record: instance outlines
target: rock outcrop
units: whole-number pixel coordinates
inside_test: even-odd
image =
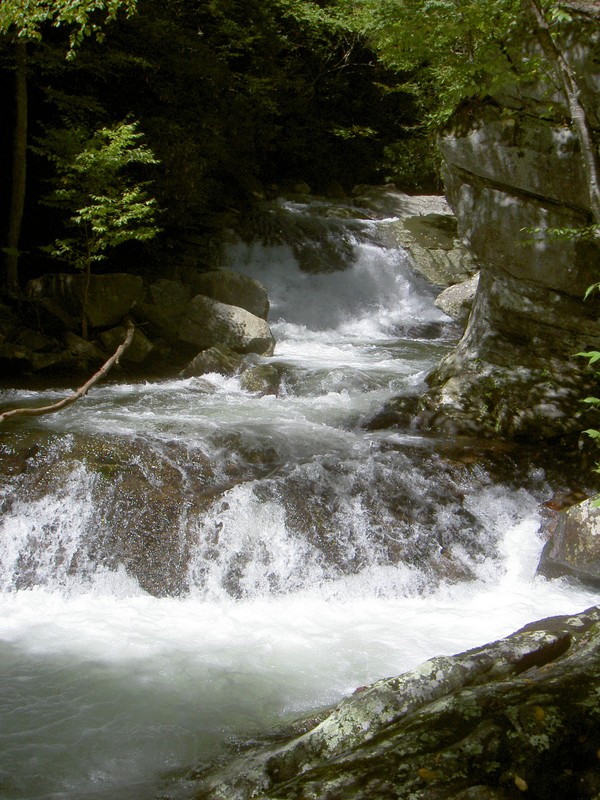
[[[403,800],[506,800],[517,797],[562,800],[597,798],[600,791],[599,746],[600,608],[593,608],[576,616],[553,618],[529,625],[501,641],[451,657],[436,657],[405,674],[364,687],[319,718],[309,718],[274,736],[271,744],[255,746],[221,766],[189,776],[198,780],[193,796],[199,800]]]
[[[202,351],[215,347],[230,348],[238,358],[231,359],[228,369],[246,353],[271,354],[275,343],[266,319],[269,306],[266,289],[257,281],[233,270],[216,270],[205,273],[190,272],[187,282],[163,278],[148,284],[142,277],[125,273],[90,276],[89,286],[85,275],[49,274],[28,283],[26,300],[17,310],[0,303],[0,364],[5,376],[29,375],[33,373],[64,374],[86,374],[103,363],[124,338],[123,319],[129,315],[137,326],[134,339],[122,360],[122,369],[148,375],[173,375],[186,368],[186,375],[198,375],[213,369],[215,359],[210,356],[193,359]],[[80,335],[84,329],[88,334],[85,338]]]
[[[548,438],[583,429],[581,399],[594,389],[594,377],[585,360],[574,358],[577,352],[600,348],[599,299],[583,299],[587,288],[599,278],[600,248],[597,242],[545,235],[547,230],[581,228],[591,224],[591,205],[577,135],[564,121],[570,117],[564,98],[541,81],[539,85],[529,84],[462,109],[441,141],[447,197],[456,215],[459,231],[482,269],[478,290],[465,336],[428,379],[431,388],[415,413],[421,425],[456,432],[475,433],[512,438]],[[581,79],[581,94],[593,125],[600,119],[600,81],[596,64],[600,56],[600,11],[594,3],[573,7],[573,22],[564,35],[560,45]]]
[[[264,320],[268,318],[269,306],[268,296],[264,286],[259,282],[234,270],[220,269],[196,274],[192,284],[195,293],[203,295],[225,304],[239,307]]]
[[[179,328],[179,338],[202,349],[206,349],[222,343],[236,352],[247,353],[272,354],[275,343],[267,322],[242,308],[217,301],[202,295],[197,295],[190,302]]]
[[[593,500],[589,499],[559,513],[552,527],[551,535],[542,553],[538,571],[549,579],[565,575],[575,578],[583,583],[600,588],[600,508],[596,506]]]
[[[28,297],[33,300],[45,301],[52,306],[58,306],[74,319],[74,325],[78,324],[84,314],[90,328],[105,328],[118,324],[143,294],[143,281],[141,277],[126,273],[90,276],[89,285],[86,276],[59,273],[45,275],[28,283],[27,290]]]

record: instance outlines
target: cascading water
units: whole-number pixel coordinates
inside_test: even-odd
[[[230,265],[265,282],[272,302],[271,323],[278,343],[274,357],[257,359],[250,369],[268,368],[272,392],[253,391],[243,375],[230,378],[215,375],[147,384],[105,385],[60,414],[8,427],[2,432],[0,505],[0,798],[145,800],[179,791],[173,775],[217,756],[233,741],[259,736],[283,720],[335,701],[359,685],[400,672],[437,653],[456,652],[506,634],[533,618],[578,611],[598,601],[597,594],[533,576],[540,549],[539,502],[552,491],[541,468],[528,469],[510,453],[395,431],[368,432],[363,424],[394,394],[419,392],[424,374],[451,345],[457,331],[434,306],[432,291],[413,274],[404,252],[385,246],[381,232],[391,221],[344,223],[324,206],[329,258],[337,241],[350,261],[346,270],[312,274],[299,268],[299,242],[231,246]],[[49,400],[59,393],[6,391],[3,403]],[[316,208],[287,204],[285,213],[303,224]],[[318,247],[313,241],[309,255],[318,261]]]

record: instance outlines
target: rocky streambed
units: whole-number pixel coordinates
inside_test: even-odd
[[[578,615],[551,618],[534,623],[501,640],[459,655],[434,657],[413,670],[357,689],[354,694],[326,713],[299,720],[295,725],[274,733],[271,741],[244,744],[241,753],[222,764],[190,774],[188,786],[197,800],[384,800],[506,800],[517,797],[563,800],[598,798],[600,792],[600,608],[593,607]]]

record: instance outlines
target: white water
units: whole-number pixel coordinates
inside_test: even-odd
[[[47,452],[48,468],[31,473],[44,485],[21,495],[24,483],[5,483],[0,498],[11,499],[0,526],[0,798],[144,800],[170,794],[168,774],[215,757],[228,742],[261,735],[284,720],[334,702],[358,686],[404,670],[435,654],[456,652],[504,636],[534,618],[578,611],[598,602],[598,594],[534,576],[541,546],[538,509],[545,476],[534,474],[531,487],[496,485],[481,467],[444,477],[431,441],[403,432],[366,433],[359,425],[395,391],[416,392],[423,374],[446,349],[442,316],[433,306],[430,292],[412,277],[403,255],[362,244],[353,271],[310,277],[298,271],[287,248],[236,250],[235,265],[266,282],[273,301],[273,328],[279,345],[271,362],[287,366],[279,396],[260,397],[242,390],[239,379],[216,376],[146,385],[104,386],[77,407],[35,423],[34,432],[54,435]],[[99,535],[108,506],[97,505],[103,480],[79,457],[68,470],[52,449],[69,454],[74,435],[136,438],[171,464],[175,475],[185,472],[186,461],[166,450],[174,442],[209,460],[213,485],[222,487],[207,507],[170,509],[174,534],[190,543],[186,593],[179,597],[151,597],[119,564],[102,562],[88,542]],[[415,534],[411,546],[428,548],[448,531],[460,532],[471,519],[486,550],[480,553],[468,537],[442,541],[454,563],[467,565],[473,577],[468,581],[433,579],[417,562],[385,559],[386,548]],[[417,512],[409,528],[384,503],[393,493]],[[336,555],[330,559],[311,530],[325,516],[323,528]],[[268,471],[254,470],[253,452],[273,451]],[[418,339],[419,330],[431,323],[441,326],[439,339]],[[428,495],[457,493],[429,514]],[[196,478],[185,473],[183,498],[199,489]],[[33,576],[26,588],[17,589],[24,568]],[[433,540],[425,538],[432,524],[438,531]],[[234,597],[227,586],[236,571]]]

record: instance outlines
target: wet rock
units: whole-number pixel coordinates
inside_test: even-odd
[[[179,329],[179,335],[182,340],[206,349],[218,344],[223,344],[237,352],[246,353],[272,354],[275,342],[268,325],[265,320],[252,314],[244,309],[217,301],[198,294],[190,303]]]
[[[394,185],[379,187],[358,186],[354,191],[355,203],[369,210],[372,216],[383,218],[397,218],[390,226],[392,242],[410,253],[413,268],[431,284],[443,288],[464,281],[473,275],[478,269],[465,244],[461,241],[457,229],[457,220],[445,198],[438,195],[408,195],[397,190]]]
[[[324,719],[300,737],[291,731],[287,743],[280,738],[267,746],[250,748],[247,752],[199,776],[197,800],[317,800],[488,800],[526,795],[536,800],[594,798],[598,791],[598,680],[600,676],[600,608],[593,608],[575,616],[550,619],[529,626],[499,641],[456,656],[435,658],[398,677],[381,680],[345,699]]]
[[[82,362],[80,358],[68,352],[35,352],[31,353],[30,360],[31,369],[35,372],[54,371],[55,369],[64,370],[62,369],[70,370],[74,368],[82,367],[87,361]]]
[[[0,366],[5,374],[18,374],[26,370],[31,366],[32,360],[32,353],[25,347],[10,343],[0,343]]]
[[[81,317],[67,312],[61,303],[50,297],[35,297],[30,300],[31,310],[30,318],[35,318],[37,323],[41,329],[50,335],[62,335],[64,331],[69,330],[74,332],[81,331]]]
[[[432,198],[428,197],[409,198],[416,215],[402,215],[393,229],[396,242],[409,252],[415,270],[432,284],[441,287],[447,287],[467,280],[477,271],[477,267],[471,255],[458,235],[456,219],[448,205],[439,202],[435,211],[428,210],[431,206]],[[423,210],[419,212],[421,200]]]
[[[247,367],[243,372],[241,378],[241,384],[246,391],[258,393],[262,395],[277,395],[279,391],[281,382],[281,372],[276,365],[270,364],[259,364]]]
[[[19,319],[17,315],[10,307],[5,304],[0,302],[0,343],[13,338],[19,325]]]
[[[559,515],[550,539],[543,550],[538,568],[539,573],[550,578],[565,576],[574,577],[586,584],[600,588],[600,508],[596,507],[593,500],[589,499],[562,511]]]
[[[419,398],[415,396],[409,396],[407,397],[399,397],[390,399],[383,407],[364,423],[365,429],[371,431],[383,430],[395,427],[401,427],[406,429],[410,429],[419,409]]]
[[[264,286],[256,280],[233,270],[220,269],[198,274],[192,281],[194,293],[206,296],[225,304],[239,307],[258,317],[266,320],[269,312],[269,302],[267,292]]]
[[[194,377],[203,375],[209,373],[216,373],[227,376],[235,374],[239,369],[243,359],[242,356],[224,345],[217,344],[201,352],[187,364],[180,374],[183,377]]]
[[[160,453],[152,442],[112,434],[106,437],[85,435],[57,436],[38,429],[5,437],[5,448],[0,454],[0,476],[14,480],[15,494],[0,499],[0,512],[7,514],[16,498],[23,504],[35,503],[41,498],[57,498],[57,513],[47,515],[40,524],[32,524],[30,533],[14,554],[14,570],[12,574],[7,565],[3,578],[12,589],[25,589],[43,585],[50,579],[65,582],[73,575],[84,581],[98,570],[123,570],[136,579],[142,589],[156,596],[178,595],[187,589],[187,565],[189,556],[188,519],[211,502],[213,494],[218,492],[210,461],[198,447],[169,445]],[[66,522],[62,509],[65,487],[70,481],[76,481],[95,509],[93,517],[74,518]],[[40,535],[46,540],[47,547],[40,549]]]
[[[551,291],[531,283],[523,286],[520,281],[501,272],[499,268],[493,273],[482,269],[476,298],[466,331],[460,343],[426,379],[431,388],[421,400],[421,410],[415,417],[421,426],[451,432],[478,433],[506,438],[544,439],[577,432],[584,428],[582,397],[595,392],[595,376],[572,354],[588,348],[598,335],[595,319],[598,309],[594,302],[584,303],[561,292]]]
[[[131,343],[121,357],[121,361],[139,364],[143,363],[150,355],[154,349],[154,345],[139,328],[136,328]],[[126,335],[127,329],[123,326],[118,326],[100,334],[99,339],[104,349],[108,354],[112,354],[124,340]]]
[[[35,371],[60,362],[62,356],[56,352],[62,349],[56,338],[45,334],[36,328],[24,327],[23,322],[15,311],[5,304],[0,303],[0,363],[4,375],[16,374],[31,370]]]
[[[479,280],[479,273],[472,277],[458,284],[454,284],[443,291],[435,300],[435,305],[447,315],[456,321],[464,328],[466,328],[473,304]]]

